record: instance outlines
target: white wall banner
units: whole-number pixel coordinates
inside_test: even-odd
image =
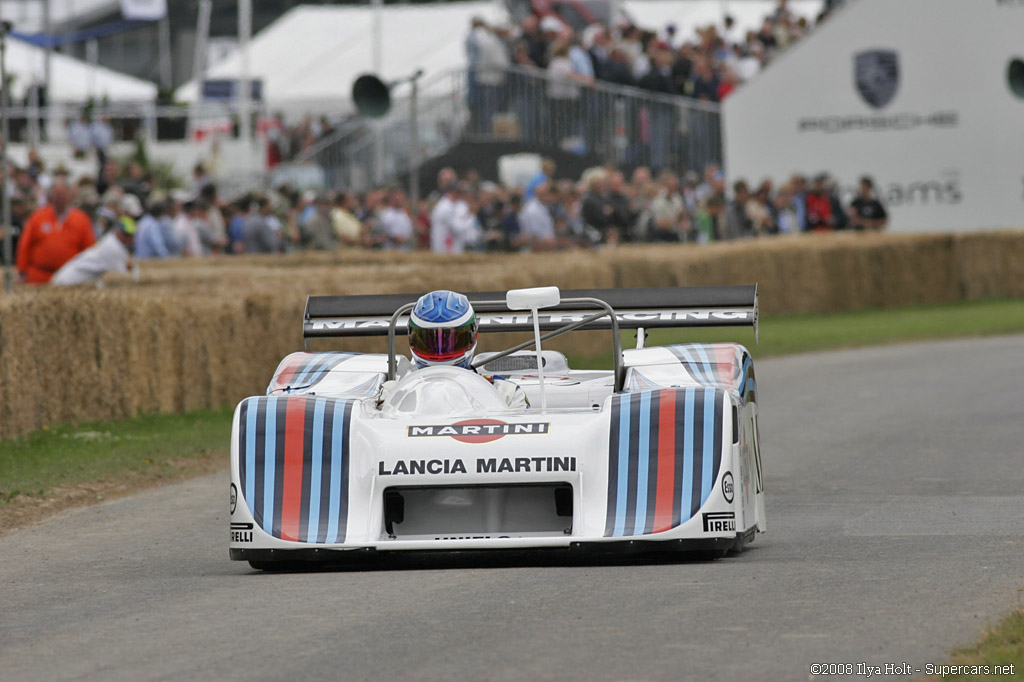
[[[149,21],[163,19],[167,14],[167,0],[121,0],[121,7],[123,18],[127,20],[138,20]]]
[[[906,232],[1024,228],[1024,40],[1024,0],[860,0],[851,2],[723,103],[725,163],[730,182],[742,178],[754,183],[770,177],[778,187],[796,172],[810,177],[825,170],[840,182],[847,204],[861,174],[873,176],[890,214],[890,230]]]

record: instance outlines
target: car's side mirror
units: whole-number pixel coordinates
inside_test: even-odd
[[[558,305],[561,300],[559,287],[550,286],[522,289],[509,290],[506,295],[506,305],[511,310],[534,310]]]

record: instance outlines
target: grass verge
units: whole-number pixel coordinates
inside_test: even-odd
[[[146,415],[124,420],[47,428],[20,438],[0,442],[0,535],[17,527],[32,524],[66,508],[85,505],[145,488],[180,480],[226,467],[232,409],[225,408],[177,415]]]
[[[963,681],[972,680],[1010,682],[1014,680],[1024,680],[1024,611],[1018,611],[1005,618],[1001,623],[987,631],[974,646],[953,650],[948,665],[957,671],[942,675],[936,674],[923,678],[928,681]]]

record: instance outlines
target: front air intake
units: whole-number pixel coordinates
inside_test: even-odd
[[[385,490],[383,496],[383,519],[382,538],[402,540],[439,540],[558,536],[571,535],[573,516],[573,493],[571,485],[564,483],[533,485],[424,487],[393,487]]]

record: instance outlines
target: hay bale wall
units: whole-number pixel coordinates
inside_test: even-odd
[[[758,282],[764,314],[852,311],[865,308],[944,303],[991,297],[1024,297],[1024,231],[962,235],[880,235],[846,234],[695,246],[636,246],[603,251],[534,255],[470,255],[442,259],[429,254],[364,253],[296,254],[283,257],[236,257],[144,264],[141,282],[113,279],[102,289],[24,289],[0,299],[0,438],[8,438],[59,423],[110,419],[151,412],[174,412],[232,404],[245,396],[262,392],[280,357],[301,347],[301,314],[306,295],[417,292],[443,287],[465,290],[490,290],[543,285],[585,288],[744,284]],[[382,350],[381,340],[343,341],[346,349]],[[607,339],[597,333],[584,335],[582,343],[604,349]]]

